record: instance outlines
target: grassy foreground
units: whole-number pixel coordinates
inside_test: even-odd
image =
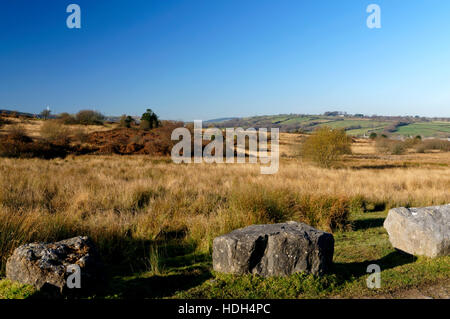
[[[244,276],[227,275],[214,273],[211,269],[211,260],[208,254],[189,253],[183,256],[172,256],[166,251],[166,257],[161,256],[157,268],[147,271],[118,275],[118,269],[111,272],[108,286],[98,294],[85,297],[104,298],[337,298],[392,297],[401,296],[403,292],[416,288],[421,289],[435,284],[450,286],[450,256],[433,259],[408,255],[397,251],[390,245],[387,234],[382,225],[387,212],[373,212],[353,215],[353,230],[336,232],[335,241],[334,269],[331,273],[321,277],[299,274],[281,278],[265,278],[250,275]],[[24,298],[36,296],[32,287],[18,284],[4,279],[0,281],[0,298]],[[381,268],[381,289],[367,289],[366,280],[369,275],[366,271],[369,264],[378,264]]]

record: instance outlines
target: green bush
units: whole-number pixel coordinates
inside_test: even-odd
[[[141,119],[141,123],[140,125],[142,129],[151,129],[156,128],[160,126],[160,122],[157,115],[150,109],[147,109],[145,113],[142,115]]]

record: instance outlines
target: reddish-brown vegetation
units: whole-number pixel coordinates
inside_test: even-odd
[[[167,121],[160,127],[150,130],[141,130],[133,128],[117,128],[109,131],[99,132],[94,132],[88,135],[87,141],[93,148],[97,148],[96,154],[115,154],[128,155],[139,154],[165,156],[170,154],[172,147],[176,142],[171,140],[171,133],[175,128],[184,126],[183,124],[178,122],[169,122]]]

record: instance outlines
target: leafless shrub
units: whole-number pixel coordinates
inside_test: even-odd
[[[301,150],[304,157],[323,167],[329,167],[338,160],[341,155],[347,154],[351,154],[351,138],[346,135],[345,130],[341,129],[335,129],[325,126],[314,131],[306,140],[302,145]]]

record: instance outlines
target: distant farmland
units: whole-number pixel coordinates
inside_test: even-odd
[[[309,132],[320,126],[326,125],[335,128],[342,128],[346,130],[349,135],[361,137],[370,135],[373,132],[379,134],[411,136],[450,138],[450,118],[441,118],[397,117],[378,116],[370,117],[342,116],[308,115],[297,115],[284,115],[258,116],[243,118],[236,118],[226,121],[209,121],[219,127],[241,127],[245,128],[252,127],[256,128],[263,127],[278,127],[283,132]]]

